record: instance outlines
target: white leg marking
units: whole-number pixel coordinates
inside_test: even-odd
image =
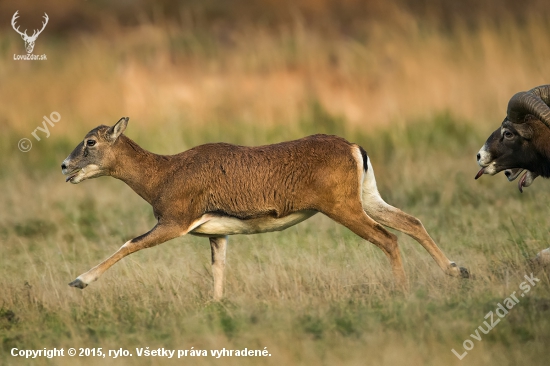
[[[104,271],[98,272],[98,267],[101,265],[97,265],[88,271],[84,273],[77,277],[77,280],[79,280],[88,285],[93,282],[97,280],[101,275]],[[131,241],[132,240],[130,240],[123,244],[119,250],[120,250],[128,246]]]
[[[225,263],[228,238],[229,237],[226,236],[222,237],[210,237],[211,250],[212,258],[212,270],[214,282],[214,300],[220,300],[223,296],[223,286]]]
[[[129,241],[128,241],[124,244],[120,247],[122,248],[127,247],[131,241],[130,239]]]

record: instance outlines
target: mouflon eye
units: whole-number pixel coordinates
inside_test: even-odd
[[[515,135],[509,131],[505,131],[504,133],[504,137],[508,139],[510,139]]]
[[[97,143],[95,142],[97,141],[90,139],[86,141],[86,145],[91,147],[92,146],[93,146]]]

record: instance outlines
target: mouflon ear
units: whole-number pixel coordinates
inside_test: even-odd
[[[129,119],[129,117],[122,117],[114,126],[110,127],[108,131],[107,132],[107,137],[113,142],[124,132],[127,127]]]

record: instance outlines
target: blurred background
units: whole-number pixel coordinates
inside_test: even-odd
[[[174,152],[204,140],[230,140],[250,144],[272,142],[315,132],[369,133],[414,122],[432,120],[436,115],[447,114],[458,123],[495,126],[503,119],[508,99],[516,92],[548,82],[546,65],[550,55],[546,34],[550,31],[550,4],[543,0],[514,1],[510,0],[457,1],[445,0],[295,0],[291,1],[259,0],[109,1],[48,0],[44,1],[1,1],[0,6],[0,122],[4,129],[1,154],[5,157],[13,152],[13,137],[28,135],[52,111],[60,112],[63,120],[52,132],[52,139],[58,140],[63,135],[78,136],[96,125],[113,123],[121,116],[130,116],[133,133],[161,134],[165,152]],[[13,61],[13,54],[24,54],[23,41],[11,28],[10,19],[17,9],[20,15],[17,24],[30,31],[40,28],[44,11],[49,15],[49,23],[37,40],[34,54],[47,54],[47,61]],[[335,122],[333,127],[323,125],[323,116]]]
[[[0,187],[0,244],[3,252],[0,267],[0,363],[12,364],[10,348],[40,349],[47,346],[126,347],[202,347],[207,349],[268,346],[274,358],[246,361],[252,364],[365,364],[365,358],[376,364],[444,365],[460,363],[452,353],[482,321],[484,315],[510,294],[530,271],[525,260],[548,246],[548,183],[539,179],[522,194],[501,175],[473,180],[478,168],[474,157],[489,134],[501,124],[511,95],[550,82],[550,1],[544,0],[225,0],[139,1],[75,0],[1,1],[0,6]],[[220,141],[249,145],[273,143],[317,133],[337,134],[362,145],[371,157],[381,195],[390,203],[421,219],[438,245],[452,259],[478,276],[476,281],[456,281],[443,275],[426,251],[405,235],[398,235],[412,292],[405,295],[395,294],[389,264],[381,251],[321,215],[283,232],[231,238],[228,254],[226,302],[211,304],[210,252],[205,238],[184,237],[126,258],[83,292],[65,285],[116,250],[122,243],[150,229],[155,222],[149,206],[120,181],[106,178],[94,179],[75,186],[65,183],[59,165],[89,130],[101,124],[113,125],[122,115],[131,117],[125,134],[150,151],[170,155],[203,143]],[[466,357],[470,365],[547,365],[550,319],[548,276],[542,275],[540,284]],[[11,18],[18,9],[20,30],[40,29],[46,12],[50,22],[37,39],[33,54],[47,56],[47,61],[14,61],[14,55],[26,55],[23,39],[12,29]],[[20,152],[17,143],[25,137],[33,144],[29,152]],[[62,118],[51,127],[44,119],[56,112]],[[245,361],[228,358],[226,364],[244,365]],[[56,364],[74,364],[71,359],[56,359]],[[47,126],[50,134],[35,129]],[[162,361],[141,361],[154,366]],[[206,358],[195,364],[212,364]]]

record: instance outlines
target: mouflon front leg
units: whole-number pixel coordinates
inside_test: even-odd
[[[152,247],[187,233],[182,231],[182,227],[178,225],[164,224],[158,223],[155,227],[145,234],[144,234],[126,242],[118,251],[102,262],[85,273],[79,276],[69,284],[70,286],[82,289],[92,282],[98,279],[103,273],[117,262],[126,256],[139,250]]]
[[[214,282],[214,300],[220,300],[223,296],[223,287],[224,273],[225,263],[227,244],[227,236],[222,237],[209,237],[211,247],[212,261],[212,270]]]

